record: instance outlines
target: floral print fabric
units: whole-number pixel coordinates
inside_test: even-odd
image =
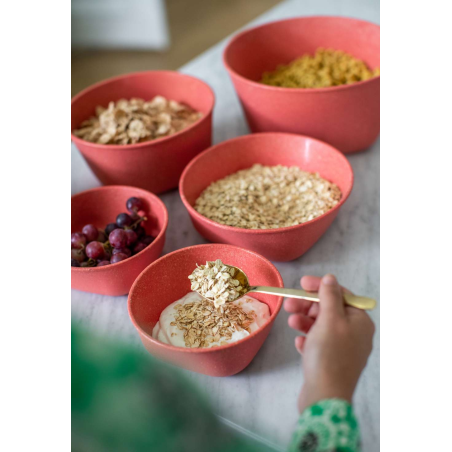
[[[289,452],[359,452],[359,428],[351,406],[347,401],[339,399],[325,399],[307,408],[301,415],[291,444],[289,448]]]

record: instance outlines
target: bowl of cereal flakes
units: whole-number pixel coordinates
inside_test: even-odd
[[[223,62],[231,78],[252,132],[286,132],[312,136],[328,143],[345,153],[362,151],[369,147],[378,137],[380,128],[380,27],[372,23],[351,18],[322,16],[318,17],[300,17],[268,23],[242,32],[231,39],[223,54]]]
[[[159,193],[177,187],[179,177],[187,163],[196,155],[211,145],[212,131],[212,115],[215,99],[212,89],[204,82],[191,76],[171,71],[147,71],[129,74],[109,79],[88,87],[73,98],[71,104],[71,139],[81,153],[93,172],[104,185],[121,185],[136,186],[155,193]]]
[[[329,227],[348,198],[353,186],[353,171],[346,157],[336,149],[321,141],[300,135],[280,133],[259,133],[227,140],[208,149],[193,159],[185,169],[181,177],[179,187],[181,198],[197,231],[208,241],[235,245],[254,251],[273,261],[288,261],[298,258],[316,243]]]
[[[195,270],[208,266],[217,274],[221,274],[223,264],[237,266],[245,271],[251,284],[263,284],[275,287],[283,287],[283,281],[276,267],[265,258],[254,252],[233,246],[221,244],[206,244],[179,249],[160,258],[147,267],[136,279],[129,293],[128,302],[129,315],[147,351],[154,356],[191,371],[213,376],[228,376],[236,374],[249,365],[265,341],[282,306],[283,297],[266,294],[255,294],[217,304],[206,299],[194,292],[193,280],[189,278]]]

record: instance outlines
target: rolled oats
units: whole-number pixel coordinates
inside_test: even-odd
[[[251,168],[239,171],[211,184],[208,188],[204,190],[196,201],[194,207],[199,213],[212,220],[225,225],[248,229],[271,229],[297,225],[311,220],[327,212],[337,204],[341,197],[341,191],[336,185],[320,177],[318,173],[311,173],[303,171],[298,167],[272,166],[264,166],[257,164]]]
[[[184,339],[186,347],[207,347],[214,342],[218,342],[222,339],[230,339],[235,331],[245,330],[250,333],[249,327],[255,320],[256,315],[254,311],[245,312],[239,305],[231,303],[216,307],[213,302],[203,298],[202,300],[189,303],[176,305],[177,313],[174,321],[170,324],[184,331]],[[222,341],[220,345],[227,344]]]
[[[110,102],[107,109],[100,106],[96,107],[96,116],[85,121],[73,132],[75,136],[94,143],[124,145],[147,141],[162,137],[171,135],[187,127],[203,116],[186,105],[165,98],[161,96],[156,96],[151,101],[135,98],[129,100],[123,99],[116,102]]]
[[[226,265],[219,259],[215,261],[207,261],[205,265],[198,266],[189,277],[191,284],[191,290],[195,291],[205,298],[213,301],[215,307],[219,307],[229,301],[234,301],[246,292],[246,288],[242,287],[237,279],[234,279],[237,269]]]

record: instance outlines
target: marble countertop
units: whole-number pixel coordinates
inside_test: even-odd
[[[193,380],[209,394],[215,413],[231,426],[261,438],[275,450],[285,450],[297,420],[296,399],[303,381],[300,357],[294,347],[295,332],[287,327],[287,314],[281,311],[268,338],[251,364],[240,375],[224,378],[215,378],[184,371],[188,378]],[[328,272],[336,275],[341,283],[355,292],[379,299],[379,236],[379,182],[380,144],[379,140],[365,152],[348,157],[355,173],[355,184],[349,199],[342,208],[336,220],[315,246],[299,259],[286,263],[275,263],[283,278],[286,287],[299,287],[300,276],[308,274],[322,275]],[[209,83],[214,90],[217,100],[214,112],[214,143],[249,133],[239,103],[227,74],[222,65],[221,56],[226,41],[222,41],[180,69],[182,72],[193,75]],[[127,309],[127,297],[109,297],[72,290],[72,316],[74,321],[99,333],[121,338],[135,345],[146,354],[137,333],[129,319]],[[380,451],[380,386],[379,307],[370,313],[376,325],[373,351],[357,388],[354,403],[362,431],[363,449],[367,452]],[[289,0],[272,9],[247,26],[300,15],[339,15],[355,17],[379,23],[379,2],[367,0]],[[169,224],[164,254],[190,245],[206,243],[193,226],[176,190],[160,196],[169,211]],[[73,144],[72,146],[72,194],[100,185]]]

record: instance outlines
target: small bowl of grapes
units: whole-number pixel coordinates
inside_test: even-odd
[[[157,196],[145,190],[127,186],[105,186],[85,191],[71,197],[71,288],[78,290],[105,295],[117,296],[127,294],[136,278],[145,268],[159,257],[163,249],[168,221],[168,215],[165,205]]]

